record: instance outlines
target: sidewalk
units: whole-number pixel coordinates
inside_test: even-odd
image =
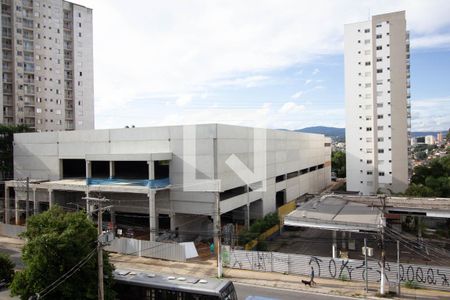
[[[376,294],[379,284],[369,284],[369,293],[366,295],[363,282],[334,280],[333,279],[315,278],[317,285],[313,287],[306,286],[301,283],[301,280],[309,280],[309,276],[287,275],[279,273],[269,272],[260,272],[236,269],[223,268],[224,277],[234,282],[256,286],[260,286],[291,290],[300,290],[315,293],[352,297],[377,299]],[[197,277],[217,277],[217,272],[216,261],[212,259],[208,260],[193,259],[188,262],[178,262],[147,258],[114,253],[110,253],[110,261],[115,265],[116,269],[131,269],[140,270],[144,272],[157,272],[169,275],[189,275]],[[450,299],[450,292],[422,289],[408,289],[402,286],[402,299]],[[19,249],[24,245],[25,241],[17,239],[0,236],[0,245],[13,248]]]
[[[363,282],[334,280],[330,279],[316,278],[317,285],[312,288],[301,283],[301,280],[309,280],[310,277],[268,272],[260,272],[236,269],[224,268],[224,277],[229,279],[237,283],[291,290],[299,290],[316,293],[343,296],[365,298],[377,298],[376,295],[379,285],[375,284],[369,284],[369,288],[370,292],[366,295]],[[176,262],[111,253],[110,259],[117,269],[132,269],[150,272],[158,272],[170,275],[189,275],[197,277],[217,277],[217,270],[215,260],[207,260],[205,261],[195,260],[191,262]],[[421,289],[407,289],[402,286],[402,299],[450,299],[450,292]]]

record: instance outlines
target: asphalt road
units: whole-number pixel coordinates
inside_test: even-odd
[[[22,261],[21,258],[21,253],[18,249],[10,247],[6,247],[2,245],[0,247],[0,253],[3,253],[9,255],[11,259],[15,264],[16,265],[16,269],[23,269],[24,266]]]
[[[305,292],[284,290],[280,289],[259,287],[250,285],[245,285],[237,283],[234,283],[238,296],[239,300],[243,300],[248,299],[257,300],[304,300],[335,300],[352,299],[348,297],[342,297],[330,295],[321,294],[313,293],[315,292],[309,293]],[[253,298],[250,296],[254,296],[265,297],[263,298],[259,298],[255,297]]]

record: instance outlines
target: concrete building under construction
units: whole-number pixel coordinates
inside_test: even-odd
[[[87,196],[99,196],[109,199],[113,209],[111,214],[114,226],[125,234],[129,232],[136,237],[140,233],[154,240],[165,233],[178,234],[188,239],[212,233],[219,210],[222,224],[231,223],[244,225],[307,193],[317,193],[330,183],[331,166],[330,159],[331,151],[330,140],[322,135],[215,124],[191,126],[176,126],[59,132],[23,133],[14,135],[14,180],[5,183],[5,206],[3,210],[3,223],[23,224],[27,215],[37,214],[56,204],[68,209],[89,208],[83,198]],[[29,178],[28,185],[24,178]]]

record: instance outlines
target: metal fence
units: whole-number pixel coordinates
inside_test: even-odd
[[[115,238],[110,245],[105,247],[105,250],[112,252],[122,253],[123,254],[139,256],[178,261],[186,261],[185,249],[183,245],[181,245],[174,243],[166,243],[156,242],[126,238]]]
[[[366,276],[364,260],[346,259],[335,259],[328,257],[323,257],[272,252],[262,252],[239,250],[229,250],[224,247],[223,258],[224,266],[231,268],[259,271],[272,272],[310,276],[312,268],[316,277],[348,280],[365,281]],[[411,281],[422,287],[443,290],[450,290],[450,268],[446,267],[425,265],[417,265],[402,263],[400,266],[400,279],[403,283]],[[379,282],[381,277],[380,264],[377,260],[370,259],[367,264],[368,282]],[[384,276],[388,283],[396,283],[398,271],[397,263],[387,262]]]
[[[14,238],[18,238],[20,233],[24,232],[26,229],[26,227],[24,226],[7,224],[5,223],[0,223],[0,236],[5,236]]]

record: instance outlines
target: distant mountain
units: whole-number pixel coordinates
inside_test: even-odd
[[[338,139],[345,139],[345,128],[328,127],[324,126],[316,126],[314,127],[309,127],[301,129],[294,130],[294,131],[299,132],[322,134],[326,136],[332,137]]]
[[[345,140],[345,128],[330,127],[322,126],[315,126],[313,127],[309,127],[301,129],[294,130],[294,131],[299,132],[323,134],[326,136],[332,137],[332,138],[341,140]],[[412,137],[419,137],[428,135],[432,135],[436,136],[436,134],[442,131],[428,131],[426,132],[413,132],[411,133]],[[445,136],[447,132],[442,130],[443,135]]]

